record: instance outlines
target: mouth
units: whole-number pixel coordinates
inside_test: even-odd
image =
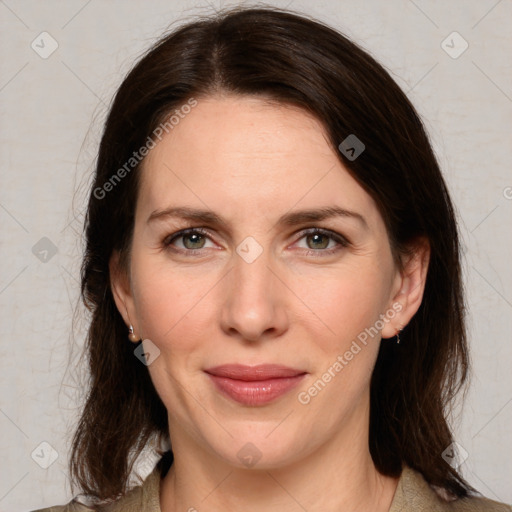
[[[249,366],[234,364],[228,364],[207,369],[205,372],[216,387],[216,389],[229,398],[243,405],[250,406],[258,406],[267,404],[276,400],[290,391],[297,386],[307,373],[305,371],[274,364],[266,364],[254,366]]]

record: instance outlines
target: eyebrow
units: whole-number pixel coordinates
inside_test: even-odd
[[[276,223],[278,225],[293,226],[309,222],[315,222],[338,217],[353,219],[359,222],[364,228],[368,229],[368,224],[364,217],[359,213],[336,206],[328,206],[315,209],[307,209],[289,212],[281,216]],[[180,218],[186,220],[209,224],[218,225],[227,228],[227,222],[221,217],[213,211],[193,208],[189,207],[173,207],[160,210],[156,210],[151,213],[147,220],[147,224],[168,218]]]

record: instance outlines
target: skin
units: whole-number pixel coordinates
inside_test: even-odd
[[[379,474],[372,462],[368,445],[370,379],[382,338],[390,338],[413,317],[421,302],[428,263],[428,244],[418,243],[400,269],[395,263],[382,217],[370,195],[351,177],[328,142],[320,123],[304,111],[255,98],[225,95],[199,99],[196,107],[156,145],[145,160],[136,210],[130,272],[120,270],[116,252],[111,259],[112,288],[119,312],[140,338],[150,340],[161,352],[148,369],[156,389],[167,409],[175,462],[161,483],[160,496],[162,512],[193,509],[262,511],[389,510],[398,480]],[[277,363],[308,372],[299,387],[265,406],[244,406],[220,394],[204,372],[205,368],[228,363],[248,364]],[[374,325],[381,315],[394,308],[401,308],[329,383],[306,404],[299,403],[298,394],[309,389],[365,329]],[[347,215],[289,226],[277,223],[281,215],[291,212],[334,205],[362,216],[365,222]],[[212,210],[226,221],[221,225],[166,217],[147,223],[152,212],[178,206]],[[250,264],[235,251],[248,235],[254,238],[264,251]],[[236,454],[250,441],[262,456],[254,466],[246,467]],[[203,227],[209,232],[206,236],[175,238],[167,248],[163,242],[182,229]],[[315,237],[302,231],[316,226],[347,238],[346,247],[328,235]]]

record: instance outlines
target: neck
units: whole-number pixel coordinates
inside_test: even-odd
[[[172,444],[178,448],[174,452],[174,462],[160,486],[160,500],[162,512],[203,510],[207,508],[211,512],[218,512],[227,510],[296,512],[313,512],[329,510],[371,510],[375,512],[388,512],[398,483],[398,479],[382,475],[375,469],[368,447],[368,426],[365,430],[358,421],[351,429],[349,424],[341,430],[343,435],[338,435],[313,452],[293,463],[278,468],[262,469],[236,467],[200,448],[178,435],[179,441]]]

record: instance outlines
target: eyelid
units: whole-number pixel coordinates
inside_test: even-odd
[[[174,240],[181,238],[188,234],[193,233],[197,233],[202,235],[214,241],[215,241],[210,231],[205,228],[201,227],[191,227],[189,228],[181,229],[171,234],[164,238],[163,242],[162,242],[164,246],[170,246]],[[186,252],[193,252],[191,251],[202,250],[200,249],[191,249]]]
[[[298,237],[292,246],[303,238],[308,235],[321,234],[335,241],[338,245],[335,247],[328,249],[307,249],[301,248],[302,252],[317,257],[328,256],[336,253],[342,249],[350,246],[351,242],[343,235],[335,231],[325,228],[314,227],[308,228],[302,230],[297,233]]]
[[[317,256],[332,254],[340,249],[340,247],[347,247],[352,244],[345,236],[335,231],[329,229],[317,227],[309,227],[301,230],[295,233],[296,241],[291,245],[295,244],[307,235],[321,234],[330,238],[336,242],[339,246],[329,249],[302,249],[303,252]],[[192,233],[198,233],[208,238],[215,243],[215,238],[207,228],[201,227],[189,227],[175,232],[164,238],[163,243],[164,247],[171,247],[173,241]],[[201,251],[205,248],[195,249],[185,249],[175,248],[176,251],[190,254],[194,254],[198,251]]]

